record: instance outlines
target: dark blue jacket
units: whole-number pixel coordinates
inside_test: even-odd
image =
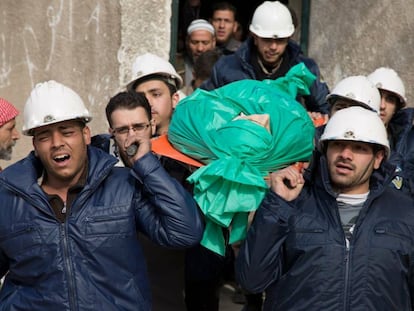
[[[134,164],[133,170],[114,166],[117,159],[94,147],[88,147],[88,171],[87,182],[74,201],[67,219],[63,224],[59,222],[38,182],[43,170],[41,163],[32,152],[29,156],[4,170],[0,176],[0,276],[7,274],[0,295],[0,310],[14,311],[21,310],[118,310],[151,310],[150,296],[146,272],[146,266],[140,245],[137,238],[137,231],[143,233],[158,244],[173,247],[186,247],[197,245],[202,237],[203,227],[196,205],[190,194],[165,172],[154,155],[148,153]]]
[[[389,161],[396,166],[396,170],[395,175],[391,183],[391,185],[397,189],[401,189],[403,192],[408,193],[414,198],[414,131],[413,127],[414,115],[414,108],[406,108],[398,111],[397,112],[390,121],[388,127],[389,139],[391,150],[391,155]]]
[[[265,291],[266,295],[264,310],[305,311],[349,311],[413,310],[414,302],[414,202],[410,197],[384,185],[388,183],[395,168],[387,163],[382,165],[371,177],[370,193],[358,217],[350,244],[347,246],[341,223],[335,195],[331,188],[325,161],[322,156],[319,175],[312,184],[306,184],[300,195],[295,201],[287,202],[271,191],[266,197],[257,211],[253,222],[246,239],[241,248],[236,264],[237,278],[243,288],[253,293]]]
[[[218,60],[213,68],[210,78],[203,83],[200,88],[207,90],[215,89],[232,82],[247,79],[259,80],[251,62],[252,51],[255,47],[252,38],[248,38],[234,54],[223,56]],[[321,112],[328,115],[330,108],[326,100],[329,90],[326,84],[321,81],[319,68],[313,59],[305,57],[302,53],[299,46],[294,41],[289,41],[288,45],[285,52],[289,60],[289,66],[290,68],[299,63],[303,62],[310,71],[317,77],[310,90],[311,94],[303,97],[307,110]]]

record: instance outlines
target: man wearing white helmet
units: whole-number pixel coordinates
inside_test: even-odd
[[[54,81],[36,84],[25,104],[23,134],[32,136],[34,150],[24,159],[3,170],[0,179],[1,216],[0,221],[0,277],[6,274],[5,281],[0,293],[0,307],[5,310],[152,310],[149,286],[146,274],[146,265],[137,234],[142,233],[158,244],[173,247],[189,247],[197,244],[201,239],[203,227],[196,205],[190,194],[166,172],[151,151],[150,109],[148,104],[141,106],[142,118],[140,125],[128,125],[127,138],[123,147],[127,149],[132,143],[138,147],[135,155],[130,155],[129,162],[132,169],[115,167],[116,159],[97,148],[90,146],[90,130],[87,125],[91,117],[82,100],[72,89]],[[124,134],[124,129],[114,129]]]
[[[144,93],[148,100],[151,106],[151,111],[156,127],[156,135],[161,135],[167,132],[170,121],[174,108],[180,99],[179,89],[183,86],[183,81],[181,77],[176,71],[172,64],[157,55],[150,53],[146,53],[136,57],[132,66],[132,76],[131,80],[128,84],[127,89],[130,90]]]
[[[272,173],[270,178],[271,188],[257,212],[236,260],[236,273],[241,286],[252,292],[267,292],[263,311],[290,310],[328,311],[347,310],[413,310],[414,286],[414,202],[411,198],[387,186],[393,175],[393,168],[385,159],[389,156],[390,150],[386,130],[378,114],[361,107],[349,107],[336,112],[328,122],[320,141],[322,155],[316,176],[313,180],[309,180],[305,170],[298,171],[291,167]]]
[[[347,77],[339,81],[334,87],[332,91],[328,94],[326,99],[330,106],[330,116],[334,115],[338,111],[345,108],[355,106],[359,106],[378,113],[380,109],[381,97],[379,92],[375,85],[365,76],[361,75]],[[317,144],[320,137],[325,128],[324,124],[317,127],[315,133],[315,142]]]
[[[380,107],[379,110],[380,116],[386,127],[391,150],[390,162],[396,166],[395,176],[390,185],[414,196],[414,132],[413,128],[414,112],[413,108],[406,108],[407,103],[404,83],[395,70],[387,67],[380,67],[368,75],[368,79],[377,87],[381,95]]]
[[[396,71],[390,68],[384,67],[379,67],[375,71],[368,75],[368,79],[379,89],[381,95],[380,116],[386,126],[388,125],[395,113],[406,106],[405,87],[403,82],[396,72]]]
[[[381,98],[377,88],[366,76],[360,75],[355,76],[349,76],[339,81],[328,95],[327,100],[330,105],[330,114],[333,115],[337,111],[341,109],[353,106],[360,106],[378,113],[380,109],[380,102]]]
[[[295,27],[293,23],[292,16],[288,8],[279,1],[265,1],[256,8],[249,28],[251,35],[240,47],[234,54],[221,57],[214,67],[210,79],[204,82],[201,86],[202,89],[211,90],[232,82],[247,79],[261,80],[268,79],[274,79],[285,76],[289,69],[302,61],[316,77],[316,81],[312,84],[309,95],[298,98],[306,107],[308,111],[328,114],[329,110],[329,106],[326,102],[326,97],[329,91],[327,85],[321,81],[320,74],[318,66],[313,59],[305,57],[297,44],[290,39],[294,33]]]

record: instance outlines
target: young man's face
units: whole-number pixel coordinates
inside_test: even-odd
[[[369,191],[369,179],[374,169],[378,169],[384,156],[384,151],[379,151],[374,154],[374,150],[372,144],[361,142],[341,140],[334,140],[328,142],[327,150],[326,154],[329,173],[333,189],[338,193],[347,194],[361,194]]]
[[[88,127],[83,125],[78,121],[72,120],[68,121],[64,121],[34,129],[33,142],[34,149],[36,154],[40,159],[46,171],[48,183],[52,184],[57,187],[62,186],[71,186],[77,183],[84,169],[87,162],[87,146],[90,142],[90,131]]]
[[[151,107],[152,119],[154,120],[156,127],[156,133],[159,135],[166,133],[172,116],[173,110],[179,99],[178,93],[176,92],[172,95],[170,94],[170,90],[165,82],[161,80],[148,80],[141,83],[136,86],[135,91],[144,93],[149,102]]]
[[[254,41],[258,51],[259,56],[264,64],[269,66],[273,66],[279,62],[282,56],[285,51],[288,44],[289,38],[281,38],[277,39],[269,38],[261,38],[257,36],[254,36]]]
[[[16,128],[16,123],[15,119],[12,119],[0,127],[0,159],[6,160],[10,160],[12,155],[12,148],[15,146],[16,142],[20,137],[20,135]]]
[[[233,35],[237,28],[237,24],[235,20],[235,17],[233,12],[229,10],[216,10],[213,14],[211,22],[215,30],[216,38],[216,42],[219,44],[224,44],[228,42]]]
[[[189,36],[188,34],[187,42],[188,48],[193,61],[193,62],[205,51],[214,49],[216,45],[216,40],[214,35],[213,34],[206,30],[194,30]]]
[[[115,109],[111,115],[112,128],[109,128],[110,135],[113,135],[116,144],[117,144],[119,153],[124,163],[128,163],[128,157],[126,153],[126,147],[125,147],[127,139],[132,135],[139,137],[145,137],[149,139],[152,135],[155,130],[155,125],[149,120],[144,108],[142,107],[137,107],[133,109]]]
[[[395,113],[397,109],[397,106],[399,102],[399,98],[394,94],[388,91],[384,90],[380,90],[381,97],[380,112],[380,117],[386,127],[388,126],[388,124]]]

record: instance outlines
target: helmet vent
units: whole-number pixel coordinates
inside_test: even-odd
[[[351,99],[355,99],[356,97],[354,93],[350,92],[350,93],[345,94],[345,96]]]
[[[46,115],[44,118],[43,122],[46,123],[52,122],[56,120],[54,116],[50,115]]]
[[[356,137],[354,133],[354,132],[355,131],[349,130],[345,132],[343,136],[345,138],[351,138],[355,139]]]

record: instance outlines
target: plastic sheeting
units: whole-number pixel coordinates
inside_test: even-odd
[[[224,256],[225,244],[222,228],[230,228],[229,244],[244,239],[247,230],[249,213],[256,210],[269,188],[264,179],[268,174],[298,161],[309,161],[313,148],[314,126],[304,107],[295,100],[297,94],[308,95],[310,86],[316,77],[302,63],[292,67],[285,77],[274,80],[243,80],[231,83],[210,92],[199,89],[178,104],[173,115],[168,134],[168,139],[175,148],[207,165],[200,168],[189,177],[189,181],[194,184],[194,197],[206,218],[206,226],[201,245]]]

